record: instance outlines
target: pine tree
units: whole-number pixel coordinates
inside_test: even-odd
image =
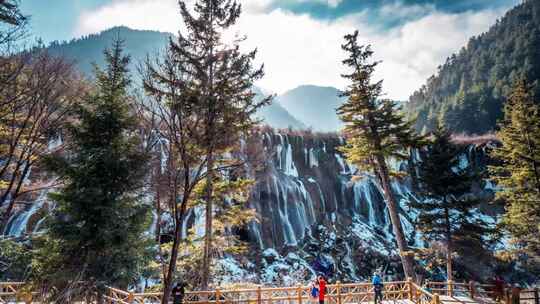
[[[496,182],[502,190],[497,193],[497,197],[506,204],[506,213],[503,219],[504,226],[525,250],[540,260],[540,242],[538,236],[540,232],[540,186],[540,109],[529,86],[524,79],[520,79],[516,83],[504,109],[504,118],[500,125],[500,130],[497,134],[498,138],[502,141],[502,145],[492,151],[491,155],[498,163],[490,168],[490,172]]]
[[[410,204],[419,212],[417,227],[431,241],[442,241],[446,246],[447,280],[453,280],[452,269],[452,255],[456,249],[456,242],[466,242],[475,241],[482,244],[482,237],[487,231],[486,223],[474,216],[473,209],[479,202],[469,195],[473,181],[479,177],[472,168],[460,166],[460,155],[462,148],[451,142],[451,134],[440,124],[433,134],[433,141],[427,150],[419,166],[419,180],[421,187],[421,191],[425,197],[424,201]]]
[[[198,123],[197,128],[191,134],[203,151],[203,161],[206,165],[206,192],[205,196],[206,208],[205,243],[202,276],[201,289],[208,289],[212,250],[212,238],[214,177],[222,163],[221,158],[233,145],[239,141],[242,134],[250,130],[257,121],[252,119],[257,109],[268,103],[269,99],[255,100],[255,94],[252,90],[252,84],[263,76],[263,68],[254,68],[253,63],[257,51],[242,53],[239,45],[245,38],[237,38],[231,43],[224,43],[222,36],[225,31],[235,24],[241,14],[241,7],[235,0],[199,0],[195,2],[193,10],[189,9],[184,1],[179,2],[181,15],[187,29],[186,33],[179,32],[178,41],[171,41],[169,48],[169,57],[175,59],[171,62],[175,76],[169,74],[166,78],[156,79],[157,82],[167,81],[173,76],[177,78],[175,91],[181,91],[190,96],[183,105],[188,106],[191,114]],[[165,279],[164,298],[169,294],[172,275],[168,275],[169,279]],[[147,91],[156,92],[155,90],[148,86]]]
[[[254,219],[256,215],[254,210],[248,207],[248,202],[250,190],[255,181],[249,179],[232,177],[224,175],[219,177],[215,176],[214,183],[215,188],[213,193],[214,207],[213,240],[214,254],[219,256],[228,255],[246,255],[248,248],[248,244],[240,239],[234,231],[241,229],[245,229],[248,223]],[[177,261],[177,266],[180,272],[179,276],[185,281],[194,286],[201,281],[201,277],[200,266],[204,258],[204,240],[200,238],[194,228],[183,241],[184,247],[183,253]],[[206,185],[204,181],[195,190],[195,195],[198,199],[196,208],[205,208],[205,203],[204,197],[206,190]],[[212,264],[210,275],[217,275],[220,269]],[[232,175],[235,176],[237,170],[233,170]]]
[[[129,108],[130,100],[126,92],[130,82],[127,69],[129,57],[123,55],[121,41],[117,41],[112,50],[104,50],[107,66],[103,71],[96,66],[96,87],[75,110],[73,122],[68,126],[70,143],[65,153],[50,156],[46,164],[63,182],[63,188],[50,196],[57,204],[49,221],[45,239],[41,241],[35,265],[39,280],[52,285],[62,294],[70,294],[95,290],[101,295],[106,285],[125,287],[136,282],[143,264],[146,245],[144,233],[149,224],[148,207],[142,203],[138,189],[143,185],[147,155],[141,151],[141,144],[136,133],[136,122]],[[70,300],[64,298],[61,302]]]
[[[353,71],[349,74],[342,76],[351,82],[342,95],[349,98],[337,111],[345,125],[344,131],[348,139],[347,144],[342,149],[348,160],[360,168],[371,170],[375,172],[381,184],[393,227],[394,234],[399,248],[405,275],[412,278],[416,278],[413,265],[414,262],[404,235],[399,215],[399,208],[391,188],[390,181],[391,173],[386,160],[391,157],[406,160],[408,155],[407,148],[419,146],[424,139],[414,134],[411,122],[406,121],[399,111],[395,102],[387,99],[382,99],[382,81],[372,82],[373,73],[378,62],[368,62],[373,53],[370,46],[359,46],[358,41],[358,31],[353,34],[345,36],[346,43],[341,48],[347,52],[349,57],[342,63]]]

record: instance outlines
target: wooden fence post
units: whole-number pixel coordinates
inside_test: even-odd
[[[538,288],[534,288],[534,298],[535,304],[540,304],[539,288],[538,290]]]
[[[413,283],[412,278],[408,277],[407,279],[408,299],[412,301],[413,299]]]
[[[297,290],[298,295],[297,293],[297,295],[298,303],[301,304],[302,302],[302,292],[303,294],[302,286],[300,285],[298,285]]]
[[[453,282],[452,280],[448,280],[447,282],[448,288],[448,296],[453,296],[454,286],[453,287]]]
[[[433,296],[433,304],[440,304],[440,301],[439,294],[435,293]]]
[[[127,301],[128,303],[132,304],[134,300],[134,295],[131,291],[128,296]]]
[[[216,289],[215,294],[215,303],[219,304],[220,302],[220,298],[221,294],[219,289]]]
[[[337,283],[336,289],[337,287],[337,294],[338,298],[337,301],[338,299],[337,303],[339,304],[342,304],[342,300],[341,287],[341,283],[339,280]]]
[[[258,286],[257,291],[257,303],[260,304],[262,303],[262,295],[261,286]]]
[[[472,299],[476,298],[475,297],[475,285],[474,281],[471,280],[469,283],[469,291]]]

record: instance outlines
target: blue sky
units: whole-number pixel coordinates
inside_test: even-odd
[[[96,9],[103,5],[109,4],[113,0],[21,0],[21,9],[24,14],[31,16],[31,29],[34,36],[41,38],[46,41],[59,40],[63,40],[73,38],[74,34],[74,29],[80,15],[83,11]]]
[[[403,100],[420,87],[445,59],[465,45],[470,37],[486,31],[508,10],[520,2],[520,0],[239,0],[243,5],[243,14],[234,31],[247,35],[246,49],[258,48],[260,62],[265,62],[266,76],[258,85],[267,90],[279,93],[303,84],[326,85],[342,88],[345,84],[339,75],[344,72],[339,63],[343,57],[340,45],[344,34],[359,30],[361,43],[372,44],[375,54],[374,59],[383,61],[377,71],[377,77],[384,79],[384,87],[388,97]],[[171,32],[182,30],[176,0],[22,0],[22,12],[31,16],[31,29],[34,38],[41,37],[46,43],[55,40],[68,40],[107,29],[114,26],[123,25],[136,29],[147,29]]]
[[[399,14],[395,16],[380,16],[379,12],[382,6],[399,3],[409,7],[422,6],[431,6],[438,11],[452,13],[460,13],[468,11],[478,11],[511,6],[519,1],[516,0],[390,0],[275,0],[273,1],[264,1],[264,11],[269,12],[275,9],[282,9],[295,14],[307,14],[315,19],[332,20],[356,13],[367,12],[368,20],[382,29],[387,29],[424,16],[422,12],[403,16]],[[23,0],[20,7],[24,13],[31,16],[31,23],[34,36],[39,37],[46,41],[71,39],[78,36],[76,29],[80,16],[85,12],[89,12],[117,2],[130,2],[135,3],[141,1],[135,0],[118,1],[112,0]],[[165,0],[152,0],[157,2]],[[255,2],[259,0],[250,0]]]

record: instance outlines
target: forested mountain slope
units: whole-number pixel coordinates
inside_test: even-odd
[[[174,36],[172,34],[154,31],[142,30],[134,30],[127,27],[115,27],[97,34],[93,34],[80,39],[76,39],[66,42],[53,42],[48,48],[49,52],[55,55],[62,56],[72,61],[77,65],[78,69],[86,75],[92,75],[93,63],[103,66],[104,62],[103,50],[111,45],[116,39],[120,39],[124,41],[126,51],[132,58],[130,69],[137,80],[139,66],[145,59],[147,55],[153,56],[163,51],[169,38]],[[294,117],[275,101],[274,103],[260,110],[257,116],[264,120],[264,123],[276,128],[286,128],[303,129],[307,126]],[[256,93],[262,96],[262,92],[256,88]]]
[[[117,39],[123,40],[126,51],[132,58],[130,69],[135,71],[139,63],[146,58],[146,54],[153,55],[163,50],[172,34],[154,31],[142,30],[134,30],[127,27],[115,27],[97,34],[92,34],[80,39],[75,39],[68,42],[54,42],[47,48],[52,54],[62,56],[74,61],[79,69],[87,75],[92,75],[92,63],[96,63],[101,66],[104,62],[103,50],[109,47]]]
[[[417,129],[424,131],[431,130],[438,121],[442,121],[451,131],[458,133],[480,134],[493,130],[497,122],[502,116],[503,104],[515,79],[524,76],[532,83],[534,92],[539,96],[540,89],[540,0],[528,0],[512,9],[485,33],[477,37],[471,38],[466,47],[450,57],[439,68],[437,75],[430,77],[425,85],[411,96],[407,108],[410,115],[417,115]]]

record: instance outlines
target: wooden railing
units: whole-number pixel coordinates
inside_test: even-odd
[[[441,296],[463,296],[478,300],[495,298],[495,290],[493,285],[485,284],[446,282],[429,282],[422,287],[410,281],[384,282],[383,300],[392,301],[407,300],[415,304],[442,304]],[[184,304],[261,304],[284,303],[295,304],[310,303],[310,288],[305,286],[272,288],[262,287],[247,289],[229,289],[209,291],[197,291],[185,292]],[[326,303],[331,304],[363,303],[372,302],[374,298],[373,284],[367,283],[348,283],[344,284],[339,283],[327,285]],[[113,304],[141,304],[160,303],[162,293],[133,293],[110,287],[107,291],[105,297],[106,303]],[[24,283],[0,283],[0,304],[17,302],[32,303],[32,298],[37,299],[38,293],[26,293]],[[538,289],[522,290],[520,303],[538,304]],[[506,297],[503,302],[509,303],[510,299]]]
[[[37,292],[29,292],[23,289],[27,284],[20,282],[0,282],[0,304],[20,302],[27,303],[31,303],[33,298],[36,298],[38,294]]]
[[[533,288],[535,289],[522,290],[520,293],[520,303],[536,304],[540,304],[540,292],[538,288]]]
[[[255,304],[286,303],[295,304],[310,303],[310,291],[309,287],[303,286],[291,287],[269,288],[261,287],[250,289],[239,289],[207,291],[198,291],[186,292],[184,300],[184,304]],[[343,284],[338,282],[337,284],[333,284],[327,285],[327,291],[325,299],[327,304],[337,304],[371,302],[374,298],[373,284],[367,283],[351,283]],[[438,295],[434,295],[410,281],[400,281],[398,282],[387,282],[384,284],[383,299],[395,301],[402,300],[409,300],[416,304],[439,304],[439,300]],[[124,292],[116,289],[111,288],[107,300],[111,303],[118,303],[122,304],[129,303],[158,303],[161,296],[159,293],[149,293],[141,294]]]

